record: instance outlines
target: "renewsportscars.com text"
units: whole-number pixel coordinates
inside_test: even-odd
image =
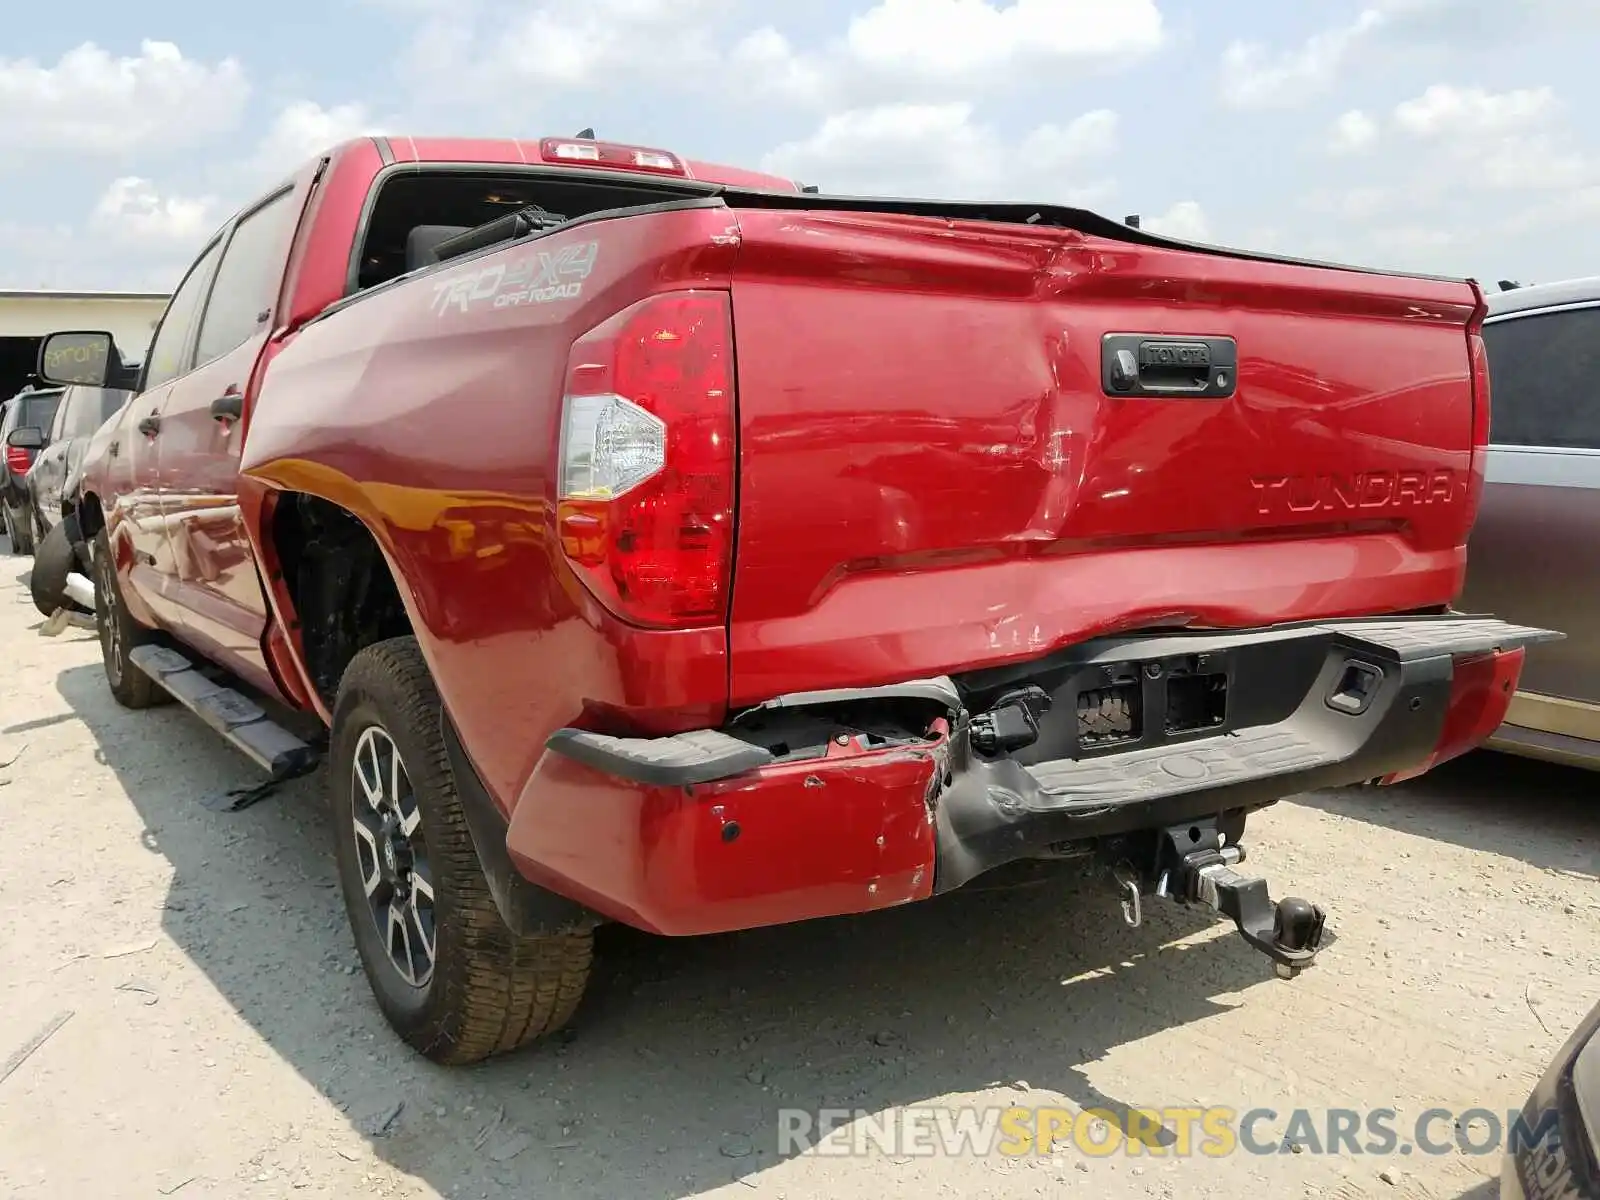
[[[1497,1155],[1511,1149],[1536,1146],[1559,1136],[1557,1114],[1552,1110],[1530,1120],[1518,1111],[1498,1113],[1482,1107],[1463,1110],[1431,1107],[1409,1120],[1392,1108],[1250,1109],[1186,1107],[1087,1109],[1060,1107],[956,1108],[925,1106],[878,1112],[841,1109],[785,1109],[778,1112],[778,1153],[832,1156],[952,1156],[1023,1155],[1075,1151],[1089,1156],[1226,1157],[1241,1152],[1254,1155]]]

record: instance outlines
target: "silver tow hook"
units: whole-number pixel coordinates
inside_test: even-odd
[[[1130,927],[1137,928],[1142,924],[1141,891],[1138,874],[1130,864],[1121,863],[1114,868],[1113,873],[1121,894],[1121,907],[1124,919]]]

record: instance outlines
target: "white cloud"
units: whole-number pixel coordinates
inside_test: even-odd
[[[1361,110],[1350,110],[1341,115],[1334,123],[1330,139],[1330,149],[1336,154],[1356,154],[1370,149],[1379,138],[1380,132],[1378,122]]]
[[[364,0],[409,45],[392,90],[362,92],[274,51],[243,17],[238,37],[251,79],[273,79],[274,104],[250,103],[245,69],[218,50],[194,59],[165,42],[58,45],[0,53],[0,167],[43,184],[0,205],[0,273],[26,284],[129,286],[180,267],[223,217],[322,149],[354,135],[388,131],[527,136],[596,124],[603,134],[650,141],[717,161],[763,166],[830,191],[1075,203],[1113,216],[1141,210],[1145,226],[1187,239],[1281,248],[1285,253],[1419,269],[1541,277],[1600,254],[1600,142],[1581,119],[1596,97],[1581,54],[1600,26],[1600,0],[1350,0],[1314,8],[1301,34],[1275,42],[1258,31],[1280,24],[1268,0],[1243,0],[1208,21],[1163,0],[860,0],[824,6],[733,0]],[[1215,82],[1228,105],[1211,127],[1214,163],[1178,178],[1143,150],[1182,123],[1196,99],[1183,63],[1227,65]],[[338,39],[337,15],[314,0],[287,0],[288,15],[250,20],[312,20]]]
[[[1474,162],[1470,149],[1461,155],[1465,169],[1472,179],[1491,189],[1519,192],[1558,191],[1583,188],[1600,183],[1600,160],[1573,149],[1556,136],[1543,135],[1524,139],[1508,137],[1489,147]]]
[[[1259,42],[1235,41],[1225,51],[1221,94],[1227,103],[1240,108],[1266,107],[1298,103],[1330,87],[1357,48],[1390,18],[1386,9],[1369,7],[1348,24],[1314,34],[1296,49],[1275,53]]]
[[[1165,236],[1193,242],[1210,242],[1213,236],[1210,221],[1197,202],[1190,200],[1175,202],[1165,213],[1142,217],[1140,227]]]
[[[1526,37],[1538,37],[1554,32],[1564,36],[1581,36],[1584,28],[1592,28],[1600,10],[1593,0],[1375,0],[1373,5],[1386,15],[1385,33],[1415,49],[1443,49],[1447,51],[1476,46],[1504,50],[1509,44]]]
[[[1065,126],[1041,125],[1018,140],[1007,139],[992,128],[974,120],[974,107],[966,101],[938,104],[902,103],[847,111],[828,117],[810,137],[780,146],[764,158],[762,169],[818,185],[825,191],[837,194],[916,196],[949,199],[1009,199],[1091,204],[1110,194],[1114,185],[1089,169],[1092,160],[1105,156],[1117,145],[1117,114],[1101,109],[1082,115]]]
[[[345,140],[387,132],[382,122],[375,121],[364,104],[351,103],[325,108],[312,100],[298,100],[287,105],[279,111],[251,158],[249,165],[252,172],[261,176],[277,177],[295,171],[317,154]]]
[[[973,76],[1028,61],[1085,62],[1138,55],[1159,49],[1163,33],[1162,16],[1152,0],[1013,0],[1008,4],[977,0],[880,0],[876,7],[851,21],[844,43],[851,58],[864,67],[886,75],[910,73],[948,81],[954,76]]]
[[[172,288],[206,237],[221,224],[221,212],[214,198],[161,194],[149,180],[132,175],[114,180],[93,203],[85,216],[67,220],[0,221],[0,287],[88,290],[114,289],[159,292]]]
[[[1393,144],[1393,154],[1369,154],[1363,162],[1364,176],[1316,188],[1303,198],[1300,208],[1317,221],[1320,235],[1335,246],[1328,256],[1395,267],[1458,274],[1469,273],[1485,263],[1502,274],[1525,275],[1523,267],[1493,264],[1517,238],[1570,240],[1580,216],[1571,198],[1600,192],[1600,157],[1582,147],[1565,121],[1565,105],[1548,85],[1500,91],[1438,83],[1395,105],[1380,124],[1374,121],[1351,141]]]
[[[98,200],[90,216],[89,228],[112,239],[148,249],[164,245],[198,249],[201,242],[221,224],[217,199],[212,196],[193,197],[161,194],[150,180],[133,176],[115,179]]]
[[[1384,69],[1395,62],[1413,70],[1424,56],[1440,50],[1451,54],[1469,45],[1502,51],[1519,40],[1538,37],[1553,29],[1567,28],[1575,38],[1595,27],[1600,7],[1594,0],[1370,0],[1350,19],[1314,33],[1296,47],[1274,49],[1257,40],[1235,39],[1224,53],[1220,89],[1225,103],[1237,108],[1279,108],[1300,105],[1333,88],[1344,77],[1360,69]]]
[[[88,41],[63,55],[54,66],[44,66],[31,59],[0,59],[0,143],[12,149],[41,154],[102,155],[152,149],[182,149],[236,126],[250,91],[241,65],[231,57],[211,66],[185,58],[177,46],[169,42],[145,40],[137,57],[117,57]]]
[[[1040,64],[1082,73],[1124,68],[1161,47],[1165,31],[1156,0],[880,0],[853,18],[840,36],[816,51],[801,49],[774,25],[740,31],[734,18],[753,11],[770,18],[779,6],[762,9],[746,0],[547,0],[510,10],[483,0],[369,0],[377,4],[398,4],[421,20],[402,65],[411,87],[423,80],[434,103],[453,105],[504,101],[506,88],[532,84],[541,89],[523,101],[577,92],[604,92],[624,78],[635,90],[647,84],[706,95],[779,98],[837,110],[911,99],[946,100],[953,89],[993,91],[1014,81],[1018,72]]]
[[[811,57],[798,53],[787,38],[775,29],[766,26],[746,36],[735,45],[729,58],[734,77],[760,93],[810,103],[827,94],[829,79],[828,68]]]
[[[616,87],[620,79],[636,90],[651,82],[682,86],[686,80],[715,78],[722,53],[715,37],[734,0],[553,0],[513,8],[483,0],[457,0],[453,3],[406,0],[406,6],[426,14],[402,63],[410,84],[431,80],[434,97],[441,103],[472,105],[489,101],[503,110],[509,88],[532,84],[547,91],[593,91]],[[516,94],[520,121],[541,93],[523,91]]]
[[[1600,180],[1600,162],[1575,149],[1560,119],[1564,110],[1554,90],[1547,86],[1496,92],[1437,83],[1418,95],[1395,106],[1392,125],[1433,151],[1415,161],[1432,176],[1431,182],[1418,182],[1419,195],[1461,188],[1516,192],[1578,188]]]
[[[996,91],[1016,82],[1020,75],[1043,67],[1083,75],[1128,67],[1161,49],[1167,32],[1155,0],[879,0],[875,6],[853,18],[844,35],[817,52],[799,52],[785,36],[769,26],[749,34],[735,46],[731,58],[745,86],[768,95],[831,106],[841,102],[857,107],[906,97],[907,88],[930,100],[947,97],[953,87],[968,93]]]
[[[1083,114],[1066,126],[1046,125],[1035,128],[1023,141],[1021,152],[1024,159],[1045,164],[1067,164],[1084,158],[1107,155],[1114,151],[1118,142],[1119,118],[1115,112],[1102,109]]]
[[[849,194],[930,194],[929,184],[943,176],[955,193],[967,195],[973,187],[984,187],[992,176],[991,151],[984,143],[984,133],[972,123],[973,107],[964,101],[944,104],[903,104],[848,111],[828,117],[810,137],[781,145],[763,159],[762,169],[820,185],[827,192]]]
[[[78,226],[0,222],[0,270],[18,286],[92,289],[107,286],[153,290],[169,289],[204,243],[237,208],[323,150],[347,139],[380,130],[363,105],[354,103],[324,107],[309,99],[283,105],[253,149],[241,155],[209,157],[205,167],[187,172],[189,187],[167,188],[142,175],[130,174],[115,178],[102,191]]]
[[[517,19],[505,20],[497,15],[492,21],[493,40],[499,50],[498,61],[509,71],[554,87],[579,87],[615,82],[617,69],[678,71],[706,58],[711,49],[709,20],[721,6],[714,0],[586,0],[582,3],[548,3]]]
[[[1394,115],[1395,125],[1406,133],[1420,137],[1464,134],[1475,137],[1493,136],[1543,123],[1557,112],[1558,106],[1553,89],[1547,86],[1492,94],[1480,88],[1464,88],[1436,83],[1421,95],[1398,105]]]

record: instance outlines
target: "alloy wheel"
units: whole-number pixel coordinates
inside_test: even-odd
[[[121,658],[122,646],[122,632],[115,600],[114,581],[111,576],[112,568],[108,556],[94,555],[94,572],[96,580],[98,632],[107,674],[113,688],[121,682],[122,668]]]
[[[432,978],[436,954],[435,894],[417,798],[398,748],[386,730],[372,724],[359,735],[352,764],[351,819],[361,883],[373,919],[392,966],[406,983],[421,990]]]

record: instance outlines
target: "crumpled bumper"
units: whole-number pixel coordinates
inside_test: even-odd
[[[1242,814],[1301,791],[1414,775],[1478,746],[1502,721],[1520,673],[1525,645],[1562,635],[1486,619],[1445,616],[1328,622],[1267,629],[1099,639],[1022,670],[1055,692],[1054,723],[1028,752],[977,754],[970,736],[983,678],[921,680],[896,687],[779,698],[761,709],[840,714],[876,703],[920,706],[928,720],[896,737],[843,718],[812,746],[773,744],[740,718],[726,728],[666,738],[616,738],[573,728],[555,734],[513,812],[504,845],[519,876],[609,918],[662,934],[701,934],[872,910],[926,898],[1017,860],[1059,856],[1065,847],[1226,813]],[[1132,675],[1142,727],[1122,743],[1090,748],[1070,726],[1084,688]],[[1161,681],[1199,670],[1224,679],[1222,715],[1196,727]]]

